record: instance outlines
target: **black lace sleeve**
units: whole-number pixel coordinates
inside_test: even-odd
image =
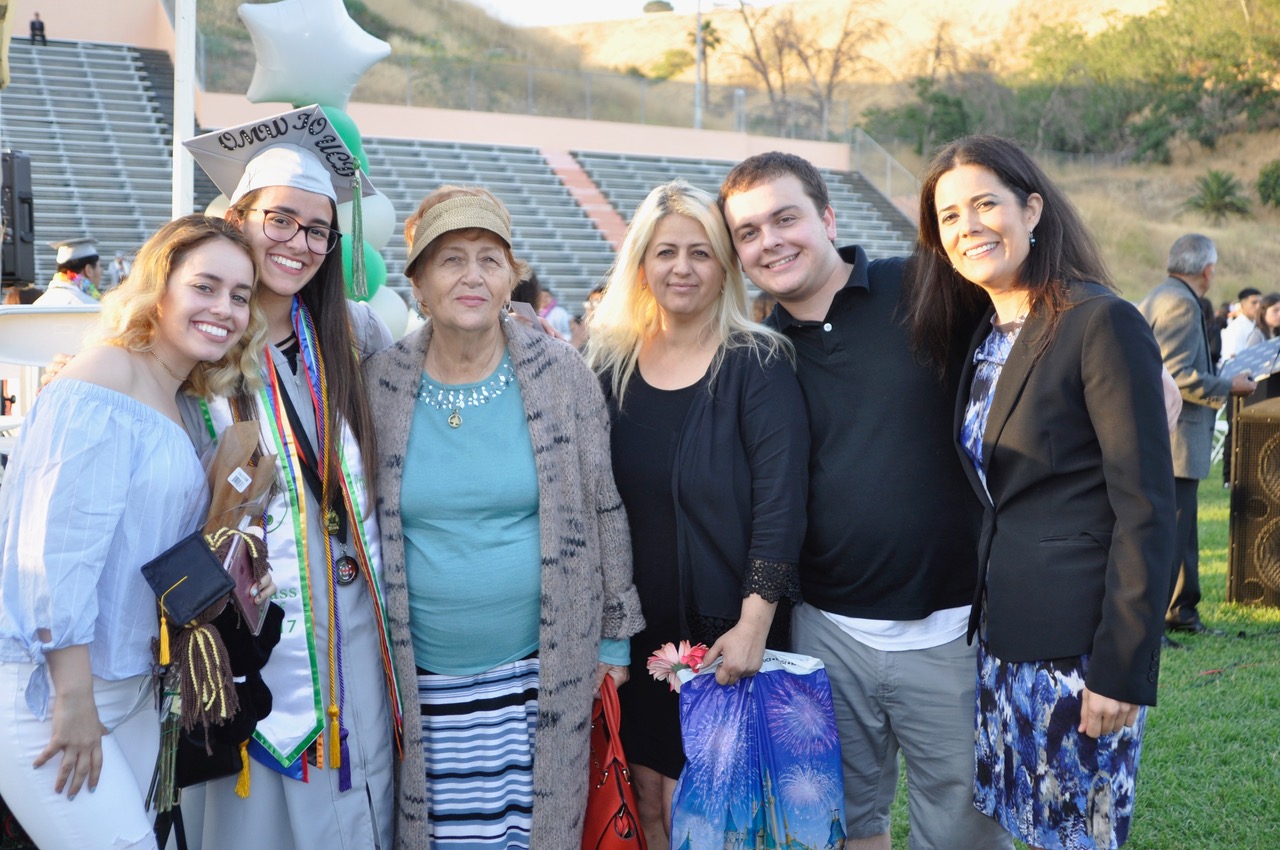
[[[797,563],[778,562],[752,558],[748,560],[746,572],[742,586],[742,594],[744,598],[752,594],[759,594],[766,602],[778,602],[785,599],[793,603],[800,603],[801,597]]]

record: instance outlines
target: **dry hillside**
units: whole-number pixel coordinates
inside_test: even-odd
[[[1096,168],[1080,165],[1054,171],[1098,238],[1106,260],[1118,285],[1127,297],[1138,298],[1162,278],[1168,247],[1182,233],[1201,232],[1216,240],[1220,254],[1217,277],[1209,297],[1216,303],[1232,299],[1241,288],[1251,285],[1266,293],[1280,290],[1280,210],[1258,206],[1253,184],[1261,167],[1280,156],[1280,131],[1224,137],[1213,152],[1192,144],[1176,151],[1173,165],[1135,164],[1118,167]],[[1244,184],[1254,203],[1254,217],[1246,219],[1232,218],[1217,227],[1198,214],[1181,212],[1181,206],[1195,191],[1194,181],[1211,169],[1231,172]]]
[[[1164,0],[1077,0],[1070,4],[1047,4],[1039,0],[973,0],[963,5],[964,15],[957,14],[958,6],[932,0],[797,0],[792,5],[798,18],[826,23],[829,37],[851,1],[864,16],[888,23],[887,37],[867,47],[866,55],[876,63],[877,72],[862,81],[879,83],[904,79],[922,71],[940,28],[962,50],[989,55],[1001,67],[1016,69],[1021,48],[1029,34],[1042,25],[1073,21],[1086,31],[1094,32],[1125,16],[1143,14],[1164,5]],[[596,22],[534,31],[556,35],[580,48],[585,64],[622,70],[633,66],[649,72],[668,49],[688,49],[688,36],[695,28],[693,16],[660,12],[622,21]],[[712,83],[739,84],[751,82],[750,74],[740,57],[750,44],[737,4],[721,3],[732,8],[704,9],[704,18],[710,20],[725,42],[721,49],[707,58]],[[691,68],[682,75],[693,80]]]

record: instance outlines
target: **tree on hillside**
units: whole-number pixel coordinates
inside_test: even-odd
[[[872,108],[864,113],[868,131],[877,138],[892,138],[911,142],[918,153],[925,156],[938,147],[962,135],[980,130],[1007,134],[1011,114],[1016,111],[1016,105],[1009,89],[1001,84],[992,71],[993,57],[963,49],[955,42],[948,22],[937,25],[932,42],[908,60],[908,65],[917,75],[907,86],[916,99],[892,108]]]
[[[785,136],[787,126],[788,98],[788,67],[787,63],[789,48],[779,25],[779,19],[788,17],[794,13],[792,9],[786,8],[780,11],[775,7],[756,10],[743,0],[739,0],[739,9],[750,44],[738,53],[762,84],[769,101],[776,133]]]
[[[886,23],[877,19],[863,17],[857,8],[860,4],[852,0],[845,9],[842,21],[833,41],[828,28],[816,21],[801,22],[793,15],[786,16],[780,23],[785,28],[787,44],[801,68],[809,96],[818,113],[821,137],[826,138],[830,128],[831,109],[839,86],[845,82],[855,73],[868,67],[872,63],[862,52],[864,46],[882,40],[887,28]]]
[[[695,64],[695,57],[688,51],[681,48],[674,48],[665,51],[661,59],[652,67],[650,75],[653,79],[667,80],[676,76]]]
[[[887,27],[884,22],[865,16],[861,10],[867,0],[849,0],[838,28],[825,19],[801,17],[791,4],[754,9],[744,0],[739,0],[739,10],[746,29],[749,43],[738,52],[760,82],[769,98],[778,134],[786,134],[798,108],[811,112],[822,135],[829,134],[832,106],[839,89],[857,71],[870,64],[862,51],[865,46],[883,38]],[[803,100],[792,98],[797,88],[806,96]]]
[[[1272,160],[1262,168],[1255,184],[1260,201],[1265,206],[1280,207],[1280,160]]]
[[[1149,14],[1112,21],[1112,26],[1090,36],[1073,23],[1043,27],[1031,34],[1016,74],[995,75],[992,62],[951,49],[942,28],[935,39],[934,56],[919,65],[913,99],[895,108],[867,112],[874,133],[912,140],[927,151],[935,135],[962,113],[969,127],[1016,137],[1037,152],[1101,153],[1169,163],[1175,143],[1190,143],[1212,149],[1222,134],[1280,127],[1280,0],[1179,0]]]
[[[1079,30],[1066,27],[1047,28],[1031,39],[1031,79],[1038,84],[1074,89],[1086,109],[1097,107],[1099,92],[1109,113],[1123,119],[1118,124],[1099,109],[1091,118],[1103,126],[1090,128],[1094,144],[1131,149],[1138,157],[1169,161],[1171,143],[1182,138],[1212,148],[1222,133],[1263,128],[1278,125],[1276,80],[1280,80],[1280,5],[1272,0],[1241,0],[1227,5],[1217,0],[1183,0],[1145,16],[1127,19],[1120,25],[1086,38]]]
[[[705,108],[709,101],[709,54],[718,49],[722,43],[721,35],[709,19],[704,19],[701,23],[703,59],[701,72],[702,78],[703,103]],[[696,28],[687,35],[689,43],[696,53],[698,38]]]
[[[1216,225],[1221,225],[1228,215],[1250,216],[1250,201],[1243,193],[1243,187],[1238,179],[1229,172],[1210,170],[1207,174],[1196,179],[1197,192],[1183,204],[1185,209],[1205,214]]]

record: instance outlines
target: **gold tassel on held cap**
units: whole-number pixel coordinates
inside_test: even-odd
[[[171,658],[170,649],[170,641],[166,608],[164,602],[166,595],[187,580],[187,576],[183,576],[160,597],[159,601],[160,615],[159,638],[159,665],[167,667],[170,663]]]

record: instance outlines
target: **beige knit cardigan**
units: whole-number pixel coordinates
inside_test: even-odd
[[[631,550],[625,512],[612,477],[607,414],[598,382],[577,353],[565,343],[505,319],[502,326],[526,413],[538,478],[542,571],[539,702],[533,761],[533,808],[531,843],[532,850],[562,850],[579,847],[587,789],[590,716],[600,639],[629,637],[644,626],[638,597],[632,581]],[[378,447],[377,495],[390,637],[404,714],[404,753],[396,772],[396,849],[415,850],[429,846],[428,803],[409,612],[400,506],[403,467],[417,390],[431,337],[431,324],[370,358],[364,367]],[[407,474],[431,474],[426,468]]]

